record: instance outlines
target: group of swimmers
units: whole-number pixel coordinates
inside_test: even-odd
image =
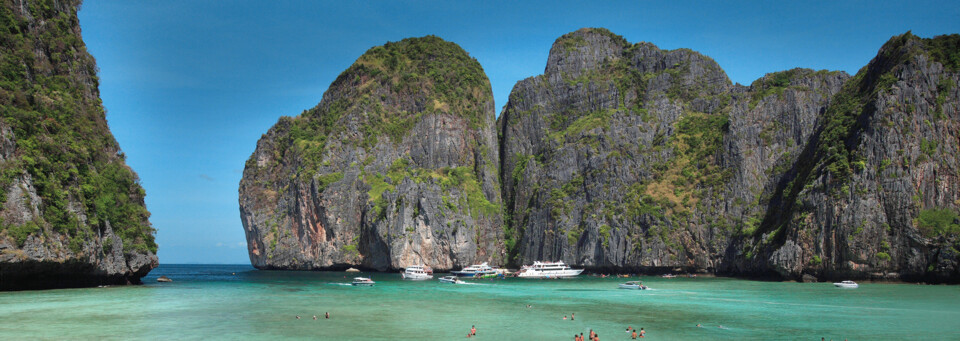
[[[631,334],[631,339],[644,338],[645,336],[645,331],[643,327],[640,328],[639,331],[629,326],[626,328],[626,332]]]
[[[326,320],[330,318],[330,316],[329,312],[325,312],[324,316]],[[317,315],[313,315],[313,320],[317,320],[318,319]],[[302,318],[301,317],[300,315],[296,315],[296,319],[298,320]]]

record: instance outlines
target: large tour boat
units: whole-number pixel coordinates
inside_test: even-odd
[[[497,274],[497,269],[493,267],[489,266],[487,262],[481,264],[468,266],[459,271],[453,271],[450,273],[457,276],[466,277],[479,277],[483,275],[492,274]]]
[[[433,271],[430,267],[423,265],[414,265],[405,268],[401,275],[403,279],[414,280],[425,280],[433,278]]]
[[[581,269],[572,269],[561,261],[553,262],[541,262],[537,261],[532,265],[523,267],[518,273],[518,277],[525,278],[569,278],[577,276],[585,270]]]

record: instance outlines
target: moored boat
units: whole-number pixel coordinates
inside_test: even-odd
[[[413,265],[405,268],[401,275],[403,279],[416,280],[425,280],[433,278],[433,271],[430,267],[423,265]]]
[[[639,281],[627,281],[629,282],[619,284],[618,287],[621,289],[626,289],[643,290],[647,290],[648,288]]]
[[[844,288],[858,288],[859,285],[853,281],[846,280],[841,282],[836,283],[832,283],[837,287]]]
[[[523,278],[568,278],[575,277],[582,273],[585,269],[572,269],[561,261],[553,262],[545,262],[535,261],[533,265],[525,266],[519,271],[517,276]]]
[[[459,271],[453,271],[450,273],[457,276],[468,277],[477,277],[478,274],[482,275],[491,274],[496,274],[498,269],[494,267],[489,266],[487,262],[482,263],[468,266]]]
[[[372,279],[363,277],[355,277],[351,285],[356,286],[373,286],[376,284],[375,283]]]

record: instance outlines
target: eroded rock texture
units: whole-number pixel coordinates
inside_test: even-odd
[[[431,36],[394,42],[370,49],[336,79],[317,106],[294,118],[284,117],[261,138],[246,165],[240,187],[240,209],[253,266],[263,269],[339,269],[354,266],[380,270],[396,269],[415,264],[427,264],[441,271],[484,261],[501,263],[504,255],[494,104],[488,79],[477,61],[455,44]]]
[[[597,270],[696,271],[799,279],[805,273],[831,278],[898,277],[956,281],[957,138],[956,89],[956,36],[921,39],[908,34],[891,40],[876,59],[852,78],[845,73],[797,69],[769,74],[748,87],[732,84],[714,60],[687,49],[667,51],[648,43],[632,44],[604,29],[582,29],[559,38],[551,49],[544,74],[517,83],[499,120],[507,245],[513,263],[558,259]]]
[[[136,283],[158,264],[152,226],[144,202],[144,192],[135,173],[125,164],[123,154],[108,128],[99,95],[95,60],[86,52],[76,14],[79,1],[8,1],[0,3],[0,112],[3,118],[0,122],[0,289],[35,289]]]

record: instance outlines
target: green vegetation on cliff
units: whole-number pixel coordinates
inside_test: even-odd
[[[960,234],[960,220],[957,219],[960,214],[953,210],[946,207],[941,209],[925,209],[919,212],[919,216],[913,221],[916,226],[925,237],[931,238],[935,238],[942,235],[953,236]]]
[[[299,117],[292,119],[286,141],[280,144],[282,153],[292,150],[303,159],[302,174],[314,175],[322,161],[328,138],[335,138],[341,127],[341,119],[348,113],[361,113],[360,129],[363,134],[359,141],[349,141],[368,149],[386,137],[395,144],[400,143],[424,114],[446,114],[464,118],[471,130],[483,126],[485,105],[490,99],[490,84],[480,64],[457,45],[434,36],[411,38],[371,48],[333,82],[325,97],[336,95],[337,100],[324,100],[317,107],[303,112]]]
[[[57,1],[47,0],[29,4],[30,22],[20,15],[21,4],[6,0],[0,7],[0,113],[3,121],[0,126],[9,126],[17,151],[0,162],[0,199],[4,202],[17,199],[8,197],[8,188],[19,179],[29,179],[41,200],[40,210],[43,215],[19,226],[3,223],[3,228],[21,244],[30,233],[46,233],[48,227],[61,234],[69,236],[69,246],[75,253],[108,222],[122,240],[126,250],[157,251],[143,198],[145,194],[136,175],[124,163],[124,157],[106,124],[105,113],[98,97],[95,61],[87,53],[80,36],[76,13],[64,13],[57,10]],[[84,207],[71,207],[71,202],[80,202]],[[86,223],[82,222],[81,214],[86,216]],[[63,7],[76,8],[75,3]]]

